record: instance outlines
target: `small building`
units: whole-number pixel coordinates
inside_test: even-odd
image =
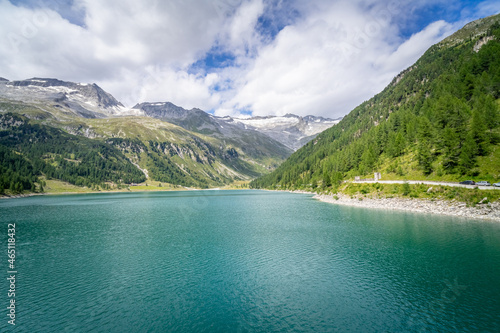
[[[375,172],[374,175],[374,180],[377,181],[381,179],[381,173],[377,172]]]

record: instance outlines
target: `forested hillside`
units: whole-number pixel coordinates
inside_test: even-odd
[[[26,118],[10,113],[0,114],[0,194],[8,189],[12,193],[20,193],[24,191],[43,192],[43,182],[39,178],[42,174],[49,178],[62,180],[75,185],[91,187],[97,185],[104,186],[104,182],[127,183],[145,181],[145,175],[125,157],[121,151],[110,145],[99,141],[68,134],[59,129],[36,124],[30,124]]]
[[[384,91],[354,109],[337,125],[320,134],[317,138],[296,152],[275,171],[251,182],[253,188],[311,188],[336,186],[343,179],[359,176],[373,177],[373,172],[382,172],[384,179],[434,179],[458,180],[474,177],[497,182],[500,175],[500,138],[499,123],[500,73],[500,15],[469,23],[461,30],[430,49],[412,66],[398,75]]]
[[[243,180],[257,177],[264,170],[263,166],[252,164],[246,155],[242,155],[234,148],[214,139],[198,137],[176,126],[153,119],[149,120],[142,117],[126,117],[107,119],[84,120],[71,118],[71,122],[60,122],[54,118],[60,114],[46,113],[38,109],[13,108],[16,112],[0,113],[0,194],[17,194],[25,192],[43,192],[45,179],[64,181],[73,185],[96,189],[108,189],[148,180],[183,186],[204,188],[229,184],[235,180]],[[263,155],[272,164],[275,157]]]

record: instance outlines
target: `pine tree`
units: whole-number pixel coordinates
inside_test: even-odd
[[[397,157],[401,155],[404,151],[406,143],[403,133],[400,131],[396,133],[391,132],[388,136],[388,141],[385,150],[389,157]]]
[[[364,174],[373,170],[377,157],[374,151],[374,147],[371,145],[365,149],[361,158],[361,164],[365,170],[365,172],[360,172]]]
[[[422,116],[418,118],[418,129],[417,133],[418,137],[418,140],[431,140],[433,137],[433,128],[432,124],[428,118],[423,116]]]
[[[484,116],[485,124],[488,130],[492,130],[498,127],[500,123],[499,114],[499,109],[497,104],[494,99],[491,95],[486,95],[479,98],[478,103],[474,106],[481,109]]]
[[[431,151],[430,146],[427,140],[420,140],[417,149],[417,158],[419,166],[422,168],[423,172],[425,175],[429,175],[433,171],[432,166],[432,160],[433,160]]]
[[[453,129],[448,126],[446,126],[443,132],[443,151],[442,149],[443,157],[443,166],[445,170],[449,173],[453,173],[454,169],[458,164],[460,152],[460,142],[458,134]]]
[[[487,134],[487,127],[481,109],[475,108],[472,115],[471,127],[470,131],[470,135],[476,144],[477,150],[477,154],[482,155],[486,155],[487,147],[489,142]]]
[[[15,187],[15,193],[21,193],[23,191],[23,187],[21,183],[20,182],[16,182]]]
[[[326,170],[323,174],[323,183],[322,181],[323,188],[330,187],[331,185],[331,179],[327,171]]]
[[[475,158],[477,150],[477,145],[472,135],[473,134],[469,134],[466,139],[465,143],[462,147],[460,156],[459,165],[459,171],[461,174],[465,174],[475,167],[476,163]]]

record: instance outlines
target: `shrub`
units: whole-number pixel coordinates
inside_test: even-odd
[[[407,196],[411,192],[411,188],[409,184],[405,182],[402,187],[402,192],[403,196]]]

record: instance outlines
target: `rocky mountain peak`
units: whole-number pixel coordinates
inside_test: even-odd
[[[110,94],[106,92],[95,83],[89,84],[69,82],[51,78],[35,78],[19,81],[12,81],[6,84],[15,87],[37,87],[46,88],[55,92],[60,92],[69,95],[69,99],[71,100],[71,95],[80,95],[84,98],[94,103],[98,107],[106,109],[113,107],[123,107],[123,104],[118,101]]]
[[[137,104],[132,108],[143,111],[147,116],[159,119],[185,119],[191,112],[170,102],[156,102],[154,103],[145,102]]]
[[[110,94],[105,91],[96,84],[77,83],[64,81],[52,78],[41,78],[35,77],[26,80],[8,81],[0,80],[0,96],[11,99],[27,102],[37,102],[48,103],[53,106],[61,108],[66,108],[81,117],[88,118],[100,118],[112,115],[126,114],[127,110],[123,105]]]

